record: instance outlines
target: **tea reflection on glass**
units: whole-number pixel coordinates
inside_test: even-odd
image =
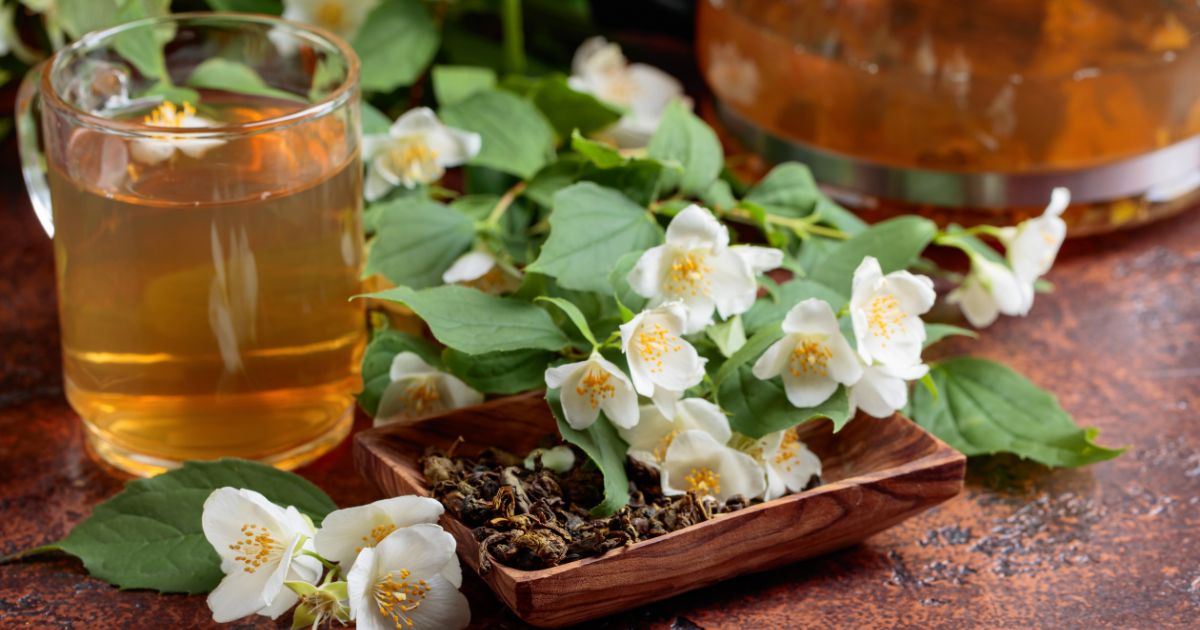
[[[88,111],[68,95],[87,71],[92,85],[129,83],[138,73],[121,65],[95,63],[95,51],[68,49],[51,61],[41,88],[44,139],[53,220],[66,395],[84,421],[91,445],[103,458],[127,470],[145,473],[188,460],[235,456],[291,467],[307,461],[339,442],[348,432],[364,337],[362,306],[348,298],[360,292],[362,167],[360,162],[355,64],[341,44],[298,31],[298,42],[274,48],[287,29],[266,18],[173,18],[178,46],[167,48],[166,66],[183,74],[217,43],[228,53],[249,51],[264,78],[279,78],[277,86],[250,94],[193,87],[186,103],[156,98],[106,98],[104,109]],[[328,95],[315,94],[313,68],[313,52],[340,62],[316,64],[342,73]],[[214,131],[195,135],[191,129],[208,127]]]

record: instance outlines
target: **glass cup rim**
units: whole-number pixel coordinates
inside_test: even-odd
[[[88,33],[56,52],[44,62],[39,91],[43,102],[82,125],[111,134],[132,137],[160,137],[166,133],[173,137],[210,138],[224,138],[283,128],[316,119],[336,110],[354,95],[358,83],[360,61],[351,46],[342,38],[325,29],[275,16],[222,11],[212,12],[187,12],[140,19]],[[282,28],[302,39],[316,42],[326,49],[337,51],[346,62],[346,75],[336,88],[320,100],[295,111],[268,118],[236,124],[205,127],[163,127],[148,125],[141,122],[118,120],[95,115],[68,102],[55,90],[51,79],[67,58],[87,48],[96,46],[130,30],[168,23],[179,24],[208,22],[212,21],[267,25]]]

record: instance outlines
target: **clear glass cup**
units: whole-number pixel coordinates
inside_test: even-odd
[[[365,334],[362,305],[348,298],[359,293],[362,262],[360,129],[357,57],[345,42],[323,31],[265,16],[225,14],[181,14],[133,22],[88,35],[57,53],[27,77],[18,96],[18,128],[24,174],[36,213],[54,240],[65,390],[69,402],[82,418],[90,446],[104,460],[134,474],[150,474],[186,461],[235,456],[293,468],[334,447],[349,431]]]

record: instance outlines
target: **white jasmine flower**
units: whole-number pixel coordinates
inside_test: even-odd
[[[574,452],[569,446],[561,445],[547,449],[541,448],[535,449],[528,454],[523,463],[527,470],[536,470],[539,459],[544,468],[560,473],[566,473],[574,467],[576,460]]]
[[[909,387],[908,382],[921,378],[928,373],[928,366],[920,363],[905,366],[891,366],[879,364],[863,366],[863,376],[849,391],[851,413],[857,409],[877,418],[888,418],[907,404]]]
[[[615,426],[629,428],[638,423],[638,408],[637,395],[629,379],[618,366],[605,359],[597,352],[593,352],[587,360],[549,368],[545,371],[545,381],[548,388],[553,389],[560,388],[561,402],[567,423],[576,430],[584,430],[594,423],[601,410]]]
[[[399,496],[360,506],[337,510],[327,515],[315,536],[314,545],[317,552],[326,559],[339,563],[345,570],[349,568],[363,549],[374,547],[393,532],[405,527],[423,523],[435,524],[444,511],[441,503],[433,499],[415,496]]]
[[[419,524],[396,531],[373,548],[363,549],[347,576],[350,613],[360,630],[434,629],[457,630],[465,627],[471,621],[468,601],[459,590],[462,579],[453,537],[436,525]]]
[[[1017,277],[1023,282],[1031,285],[1038,278],[1046,274],[1052,266],[1066,235],[1066,225],[1061,216],[1070,203],[1070,194],[1068,189],[1059,187],[1052,190],[1051,201],[1041,216],[1024,221],[1014,228],[1007,228],[1001,231],[1000,238],[1006,248],[1008,261]]]
[[[189,157],[199,159],[214,147],[224,144],[223,140],[217,139],[195,138],[179,135],[157,134],[153,137],[135,139],[131,144],[131,153],[135,160],[148,164],[157,164],[170,158],[178,151]],[[172,101],[165,101],[144,118],[144,122],[147,126],[170,128],[196,128],[212,127],[217,124],[204,117],[198,116],[194,107],[186,101],[180,109]]]
[[[767,487],[764,470],[751,456],[722,444],[703,430],[687,430],[676,435],[667,448],[660,470],[661,487],[664,495],[671,496],[692,492],[698,495],[712,497],[722,502],[738,494],[749,500],[762,495]]]
[[[769,347],[755,363],[752,374],[764,381],[780,375],[789,402],[796,407],[805,408],[821,404],[835,392],[839,384],[850,386],[861,377],[862,371],[853,350],[841,333],[836,317],[828,303],[815,298],[809,298],[790,308],[782,323],[784,337]]]
[[[854,272],[850,311],[859,354],[866,363],[879,363],[904,366],[918,363],[925,336],[925,329],[920,317],[932,307],[936,297],[931,278],[900,270],[883,276],[878,260],[868,255]]]
[[[429,365],[414,352],[400,352],[393,360],[389,374],[391,382],[382,394],[375,419],[375,427],[402,419],[423,416],[442,411],[475,405],[483,402],[484,396],[453,375],[438,370]]]
[[[634,388],[640,395],[651,398],[665,416],[672,417],[675,410],[675,402],[679,400],[685,390],[698,384],[704,379],[706,359],[700,358],[694,347],[681,337],[688,317],[682,302],[674,301],[641,312],[628,322],[620,326],[622,349],[627,358]]]
[[[378,5],[380,0],[284,0],[283,18],[323,28],[349,41],[356,35],[370,13]]]
[[[761,84],[758,68],[749,56],[743,55],[733,42],[715,43],[710,46],[707,73],[707,78],[715,93],[721,98],[743,105],[750,105],[758,100]]]
[[[733,435],[727,418],[720,408],[708,401],[700,398],[685,398],[674,403],[674,414],[670,418],[654,405],[643,405],[640,409],[640,419],[636,426],[629,428],[618,428],[618,433],[628,445],[628,456],[657,469],[666,457],[666,451],[676,436],[686,431],[698,430],[708,434],[721,444],[727,444]]]
[[[821,473],[821,464],[819,458],[807,448],[799,438],[795,427],[787,430],[769,434],[758,440],[756,445],[766,472],[767,486],[763,499],[769,501],[787,494],[801,491],[808,485],[812,477]]]
[[[216,622],[226,623],[255,613],[275,618],[296,604],[298,597],[292,590],[284,587],[284,581],[316,581],[321,575],[321,565],[317,559],[301,554],[303,550],[311,549],[311,540],[315,533],[311,522],[294,507],[282,508],[272,503],[259,493],[249,490],[224,487],[213,491],[205,501],[202,513],[202,528],[206,538],[221,559],[221,569],[226,574],[220,583],[209,595],[207,601]]]
[[[958,304],[967,320],[977,328],[987,327],[995,321],[1000,313],[1007,315],[1026,315],[1032,304],[1032,285],[1025,286],[1009,268],[1004,265],[977,255],[971,255],[971,270],[961,285],[947,296],[947,301],[952,304]]]
[[[462,165],[479,153],[482,139],[479,134],[448,127],[441,122],[433,111],[425,107],[419,107],[408,111],[395,121],[386,134],[365,135],[363,142],[363,155],[369,166],[365,187],[365,197],[369,202],[381,198],[398,185],[410,188],[440,180],[446,168]]]
[[[447,284],[460,284],[472,287],[489,294],[509,293],[515,291],[521,286],[522,276],[519,271],[501,263],[489,252],[477,250],[466,253],[457,259],[444,273],[442,279]]]
[[[632,289],[643,297],[650,298],[652,307],[673,300],[681,300],[688,311],[684,334],[698,333],[712,322],[714,310],[724,319],[743,313],[752,306],[757,294],[756,274],[782,264],[782,252],[776,249],[746,246],[729,247],[729,236],[725,227],[706,209],[693,203],[673,218],[667,229],[665,243],[648,250],[641,256],[627,278]]]
[[[573,89],[590,94],[601,100],[626,109],[625,116],[607,131],[622,148],[644,147],[658,126],[666,107],[675,99],[682,98],[690,105],[684,96],[682,84],[673,77],[657,68],[640,63],[628,64],[618,44],[607,42],[603,37],[594,37],[584,41],[575,54],[569,84]]]

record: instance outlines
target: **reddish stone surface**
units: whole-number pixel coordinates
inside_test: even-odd
[[[597,623],[594,627],[683,628],[914,627],[1184,627],[1200,617],[1200,399],[1200,213],[1193,212],[1160,224],[1118,235],[1070,243],[1049,278],[1058,286],[1054,294],[1041,296],[1028,319],[1002,319],[977,342],[955,341],[940,350],[947,355],[969,351],[1008,363],[1055,392],[1080,423],[1101,427],[1104,444],[1131,446],[1121,459],[1084,469],[1052,471],[999,459],[975,460],[964,495],[850,549],[823,558],[737,579]],[[121,485],[84,454],[78,420],[62,397],[50,243],[43,237],[23,197],[23,187],[9,175],[0,200],[0,555],[57,540]],[[50,557],[0,567],[0,627],[56,627],[180,628],[212,626],[203,598],[119,591],[87,576],[77,560]],[[352,469],[347,444],[300,472],[328,491],[341,506],[377,499],[377,495]],[[477,579],[468,578],[466,587],[478,627],[520,628]],[[273,627],[268,620],[250,620],[234,627]]]

